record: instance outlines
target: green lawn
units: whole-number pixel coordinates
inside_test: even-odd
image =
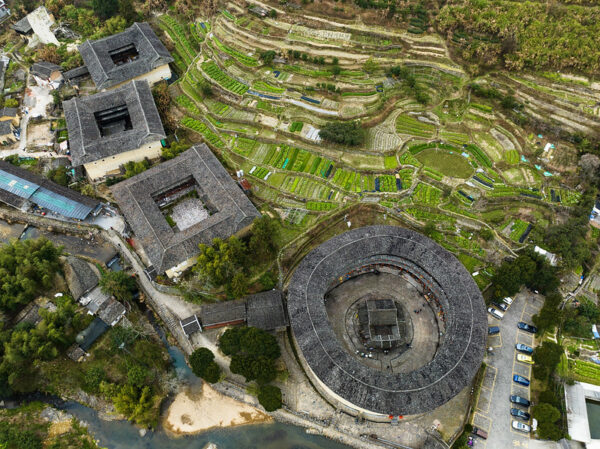
[[[417,160],[425,166],[450,177],[466,179],[472,175],[473,169],[466,158],[457,153],[451,153],[447,151],[431,148],[420,152],[415,156]]]

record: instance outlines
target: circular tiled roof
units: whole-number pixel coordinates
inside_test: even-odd
[[[467,270],[452,254],[422,234],[401,227],[383,226],[371,226],[350,231],[335,237],[319,246],[306,256],[295,271],[288,290],[288,310],[294,336],[303,356],[313,372],[334,394],[362,409],[381,414],[407,415],[424,413],[442,405],[468,386],[482,363],[485,347],[487,322],[485,306],[481,293]],[[409,373],[386,373],[364,365],[342,347],[331,326],[324,303],[324,295],[345,275],[355,269],[374,263],[389,263],[402,267],[431,287],[439,301],[445,317],[445,330],[435,357],[427,364]]]

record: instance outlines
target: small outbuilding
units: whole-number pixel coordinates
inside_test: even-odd
[[[237,325],[245,323],[246,319],[246,304],[244,300],[236,300],[234,301],[226,301],[207,304],[203,305],[200,312],[200,317],[203,329],[208,329],[217,328],[232,325]]]
[[[198,319],[197,315],[192,315],[192,316],[180,321],[180,326],[181,324],[182,329],[188,338],[194,333],[203,330]]]
[[[283,296],[281,291],[275,289],[268,291],[246,297],[247,317],[247,322],[248,326],[256,327],[268,331],[284,331],[288,324],[288,322],[283,303]]]
[[[63,80],[62,69],[60,66],[46,61],[40,61],[33,64],[30,70],[30,72],[39,86],[48,87],[54,89],[58,88]]]
[[[76,342],[78,343],[80,348],[84,351],[87,352],[98,338],[102,336],[106,331],[110,329],[110,326],[104,322],[104,321],[97,317],[92,322],[89,326],[78,334],[76,338]]]

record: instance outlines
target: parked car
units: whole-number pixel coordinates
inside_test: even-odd
[[[488,327],[488,334],[490,335],[494,335],[500,333],[500,328],[497,326],[492,326]]]
[[[533,354],[533,348],[530,347],[526,345],[519,343],[518,342],[515,346],[518,351],[528,354]]]
[[[477,427],[473,427],[472,434],[473,434],[483,439],[487,439],[488,437],[488,433]]]
[[[503,302],[507,304],[509,306],[513,303],[513,299],[510,297],[505,297],[504,299],[503,297]]]
[[[508,309],[508,305],[504,303],[497,303],[495,302],[491,304],[498,309],[503,310],[501,311],[506,311]]]
[[[498,310],[492,307],[490,307],[486,310],[493,316],[498,319],[502,319],[504,315],[503,312],[501,312]]]
[[[530,417],[529,413],[528,413],[516,408],[511,408],[510,410],[510,414],[513,416],[523,420],[527,421],[531,418]]]
[[[517,404],[525,407],[529,407],[530,405],[530,401],[520,396],[516,395],[511,395],[510,397],[510,401],[515,404]]]
[[[525,433],[529,433],[531,431],[531,427],[529,425],[522,423],[518,421],[513,420],[512,423],[512,427],[517,430]]]
[[[518,324],[518,328],[527,332],[532,333],[537,333],[537,329],[536,327],[523,322],[519,322]]]
[[[525,386],[529,386],[530,382],[528,379],[522,376],[516,374],[514,375],[513,376],[513,380],[514,382]]]
[[[517,354],[516,359],[520,362],[532,365],[534,364],[534,362],[531,356],[522,354]]]

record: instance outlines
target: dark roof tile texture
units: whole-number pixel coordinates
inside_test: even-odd
[[[86,41],[79,48],[80,53],[98,90],[108,88],[143,75],[162,65],[170,63],[173,59],[168,51],[156,35],[148,23],[136,23],[123,32],[94,41]],[[137,60],[120,65],[116,65],[111,58],[110,52],[123,48],[132,44],[138,52]]]
[[[383,226],[371,226],[353,230],[332,238],[308,254],[295,271],[288,292],[288,312],[295,339],[312,371],[334,393],[361,408],[381,414],[407,415],[424,413],[442,405],[470,384],[481,364],[485,349],[487,320],[484,302],[480,292],[470,274],[453,255],[423,235],[401,227]],[[446,314],[446,331],[436,354],[431,362],[413,372],[398,374],[385,373],[363,365],[341,347],[330,324],[324,304],[324,295],[336,279],[369,260],[379,260],[383,257],[395,258],[411,266],[414,273],[429,279],[440,288],[440,301]]]
[[[283,299],[281,291],[275,289],[268,291],[246,297],[247,311],[247,325],[269,331],[287,327],[287,319],[283,304]]]
[[[213,238],[227,238],[251,224],[260,214],[206,145],[201,144],[192,147],[177,157],[154,167],[140,174],[119,183],[112,187],[112,191],[122,211],[151,262],[159,274],[199,254],[199,243],[210,244]],[[175,232],[169,225],[151,195],[172,187],[192,176],[196,181],[198,188],[213,206],[216,211],[206,219],[180,232]]]
[[[69,144],[73,166],[78,166],[138,148],[144,144],[167,138],[147,80],[142,80],[129,83],[117,89],[84,97],[77,97],[63,102],[69,138]],[[108,136],[102,136],[94,115],[95,113],[121,106],[125,104],[131,121],[132,129],[125,130]]]

